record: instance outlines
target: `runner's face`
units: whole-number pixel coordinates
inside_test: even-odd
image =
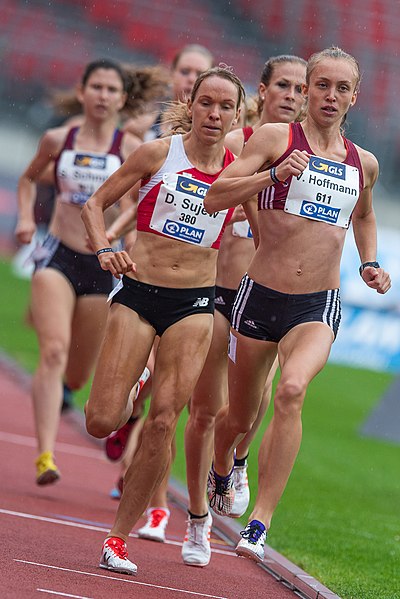
[[[260,83],[259,90],[260,96],[264,98],[263,107],[263,114],[267,122],[279,122],[288,123],[294,121],[299,115],[304,104],[303,87],[305,83],[306,69],[304,64],[287,62],[275,65],[268,87]]]
[[[341,123],[344,116],[355,102],[357,97],[357,93],[355,89],[356,83],[356,74],[353,65],[345,59],[325,58],[315,66],[310,75],[309,85],[304,89],[308,95],[308,112],[316,121],[322,124]]]
[[[238,90],[234,83],[226,79],[216,76],[210,76],[203,80],[198,89],[193,105],[189,99],[188,106],[189,112],[192,117],[192,129],[196,131],[200,138],[209,144],[213,144],[223,139],[230,130],[233,123],[239,116],[237,108],[238,98]]]
[[[120,76],[115,70],[99,68],[91,73],[85,85],[78,93],[78,99],[82,102],[86,114],[94,118],[101,120],[106,120],[109,118],[115,118],[119,110],[121,110],[126,100],[126,95],[123,89],[123,83]]]
[[[182,54],[172,74],[172,81],[174,98],[186,102],[189,97],[197,77],[203,72],[212,66],[208,58],[202,54],[192,51]]]

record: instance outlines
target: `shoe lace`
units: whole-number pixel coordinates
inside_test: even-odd
[[[249,524],[246,528],[246,529],[240,532],[241,536],[245,539],[249,541],[250,543],[255,544],[259,541],[264,532],[263,528],[257,524]]]
[[[204,528],[207,524],[207,521],[201,521],[199,522],[191,518],[187,520],[188,527],[187,528],[187,540],[193,544],[202,545],[203,543],[203,536]]]
[[[121,539],[116,538],[112,538],[107,540],[106,545],[107,546],[113,551],[116,556],[122,559],[127,559],[128,555],[125,542]]]
[[[39,470],[56,469],[51,452],[47,452],[42,454],[38,457],[36,461],[36,465]]]
[[[225,496],[228,496],[231,488],[231,477],[220,477],[213,473],[213,477],[215,482],[215,489],[209,501],[209,505],[212,507],[216,506],[218,509],[222,509],[224,504],[223,500]]]
[[[160,510],[156,509],[151,512],[151,518],[150,525],[153,529],[154,526],[154,528],[159,526],[161,521],[165,518],[166,514],[165,510]]]

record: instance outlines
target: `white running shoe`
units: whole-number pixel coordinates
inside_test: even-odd
[[[165,542],[165,531],[168,523],[170,512],[168,508],[147,508],[146,513],[147,521],[145,525],[138,530],[137,533],[140,538],[161,542]]]
[[[223,477],[217,474],[212,466],[208,476],[207,487],[207,492],[209,505],[216,514],[223,516],[229,516],[232,510],[235,496],[235,490],[233,482],[233,467],[228,476]]]
[[[257,520],[252,520],[246,527],[244,531],[241,531],[242,538],[239,542],[236,548],[236,554],[250,559],[259,563],[263,562],[264,558],[264,546],[267,536],[267,532],[263,523]]]
[[[137,566],[128,559],[127,547],[125,542],[121,539],[117,537],[108,537],[104,542],[102,549],[102,553],[99,565],[100,567],[111,571],[125,574],[136,575],[137,571]]]
[[[247,464],[243,466],[235,466],[233,473],[233,482],[235,490],[235,496],[231,513],[229,515],[230,517],[237,518],[241,517],[246,511],[248,507],[250,499],[250,495],[247,472]]]
[[[212,517],[209,512],[208,515],[203,518],[188,518],[188,524],[185,538],[182,547],[182,554],[183,562],[187,565],[201,567],[207,566],[210,562],[211,554],[210,538],[212,523]]]

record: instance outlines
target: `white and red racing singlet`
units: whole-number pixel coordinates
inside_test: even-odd
[[[212,175],[204,173],[193,166],[188,159],[184,147],[182,135],[173,135],[171,139],[169,151],[165,161],[161,168],[151,179],[143,181],[139,193],[139,199],[137,219],[137,230],[149,232],[198,246],[218,249],[223,232],[233,213],[233,209],[222,210],[209,215],[204,208],[204,198],[210,186],[218,177],[224,168],[234,160],[234,155],[226,149],[223,167],[218,173]]]

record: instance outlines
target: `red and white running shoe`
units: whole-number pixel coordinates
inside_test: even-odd
[[[147,521],[146,524],[137,531],[139,538],[141,538],[161,542],[165,542],[165,530],[169,520],[170,512],[168,508],[148,508],[146,512]]]
[[[115,572],[132,575],[136,575],[137,571],[137,566],[128,559],[127,547],[125,542],[121,539],[117,537],[108,537],[104,542],[102,549],[102,553],[99,565],[102,568]]]
[[[133,420],[130,420],[118,430],[110,434],[105,441],[105,452],[109,460],[114,461],[120,460],[127,444],[132,429],[137,421],[137,419]],[[131,392],[135,391],[135,397],[134,402],[137,399],[144,385],[149,378],[151,374],[148,368],[146,367],[143,372],[138,381],[134,386]]]

